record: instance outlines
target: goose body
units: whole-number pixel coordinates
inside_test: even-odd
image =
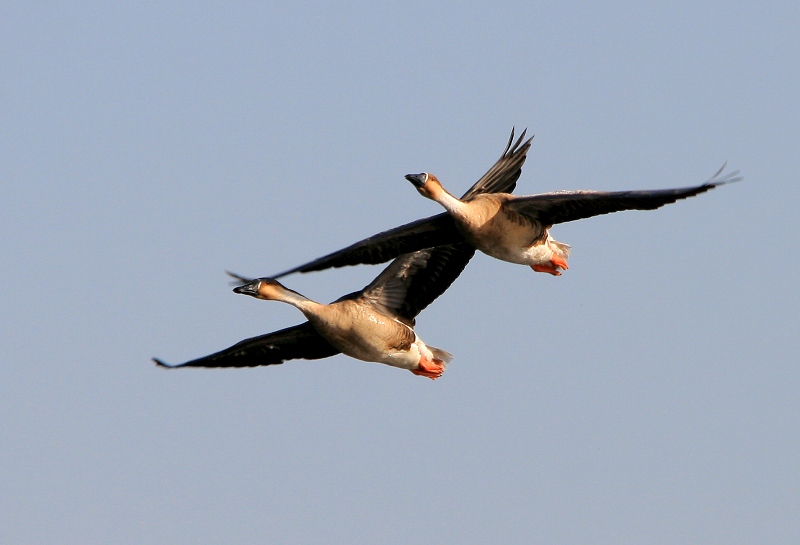
[[[428,347],[417,335],[411,325],[401,320],[382,291],[386,289],[404,292],[403,286],[388,286],[378,283],[355,297],[339,300],[328,305],[320,304],[286,288],[274,279],[261,278],[234,289],[238,293],[249,295],[261,299],[282,301],[298,308],[321,337],[340,352],[362,361],[382,363],[411,371],[417,374],[437,379],[453,356],[435,347]],[[427,258],[424,253],[417,257],[417,263]],[[390,277],[387,281],[397,283],[398,278]],[[393,292],[392,296],[401,295]]]
[[[569,246],[555,241],[546,229],[542,228],[529,218],[509,208],[506,204],[515,197],[508,194],[476,195],[468,201],[462,201],[454,198],[445,200],[447,210],[453,218],[457,228],[465,240],[484,253],[497,259],[513,263],[534,266],[548,264],[553,260],[563,260],[566,269],[566,260],[569,254]]]
[[[514,209],[515,196],[506,193],[477,195],[468,200],[457,199],[446,191],[434,175],[426,173],[415,175],[408,175],[407,178],[416,184],[420,184],[420,192],[425,196],[440,203],[448,211],[462,237],[477,249],[490,256],[503,261],[530,266],[535,271],[561,275],[560,270],[568,268],[567,261],[570,247],[553,239],[549,231],[549,227]]]

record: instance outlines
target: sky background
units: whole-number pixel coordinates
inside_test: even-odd
[[[17,544],[376,543],[794,544],[800,542],[800,305],[797,202],[800,197],[800,6],[795,2],[573,2],[445,3],[296,1],[289,3],[4,3],[0,10],[0,484],[0,542]],[[168,371],[152,365],[154,355],[176,364],[303,320],[296,308],[232,294],[224,269],[252,276],[274,274],[388,228],[442,211],[438,204],[421,198],[402,175],[431,171],[454,193],[461,194],[499,158],[512,125],[536,134],[517,187],[518,195],[562,189],[622,190],[701,184],[727,160],[746,180],[654,212],[627,212],[556,226],[554,237],[573,246],[569,272],[558,278],[477,255],[456,283],[417,319],[421,338],[456,355],[443,378],[434,382],[401,370],[342,357],[253,369]],[[288,277],[285,285],[323,303],[362,287],[382,270],[378,265]]]

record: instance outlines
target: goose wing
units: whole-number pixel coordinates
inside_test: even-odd
[[[251,367],[281,364],[285,361],[295,359],[322,359],[338,354],[339,350],[332,346],[320,336],[310,323],[306,322],[300,325],[244,340],[226,349],[210,355],[180,364],[171,365],[154,358],[154,362],[160,366],[172,368],[181,367]]]
[[[271,277],[278,278],[297,272],[301,273],[361,264],[376,264],[385,262],[404,254],[427,248],[460,243],[463,239],[449,213],[444,213],[419,220],[379,233],[347,247]],[[499,160],[464,195],[461,199],[467,199],[481,193],[510,192],[514,189],[531,144],[532,137],[523,142],[526,129],[515,142],[513,128],[511,135],[504,151]]]
[[[297,272],[303,273],[360,264],[376,264],[385,262],[400,255],[424,248],[437,246],[462,241],[463,237],[458,231],[451,216],[447,212],[409,223],[374,235],[342,249],[302,265],[275,275],[271,278],[278,278]]]
[[[408,320],[412,320],[438,297],[443,294],[458,277],[467,265],[475,252],[475,248],[466,241],[451,245],[443,246],[428,250],[430,254],[425,267],[412,276],[403,305],[398,311],[400,315]]]
[[[718,186],[742,180],[738,170],[720,178],[724,165],[721,169],[708,181],[698,186],[672,189],[609,192],[602,192],[586,190],[568,191],[561,191],[530,196],[513,197],[505,203],[508,208],[544,225],[552,225],[625,210],[653,210],[668,204],[706,192]]]
[[[511,193],[515,189],[516,183],[521,174],[521,169],[527,157],[527,153],[531,145],[532,137],[522,143],[528,129],[524,130],[512,147],[514,139],[514,130],[513,128],[504,152],[495,164],[462,196],[462,200],[466,200],[478,194],[487,193]]]
[[[363,290],[361,297],[370,303],[379,307],[383,313],[413,325],[415,317],[448,288],[462,272],[476,251],[467,241],[452,245],[447,245],[417,251],[397,258]]]

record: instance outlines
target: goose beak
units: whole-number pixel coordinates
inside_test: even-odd
[[[260,279],[257,279],[245,284],[237,287],[233,289],[233,293],[248,295],[255,297],[257,297],[259,293],[259,288],[261,283]]]
[[[428,177],[426,173],[421,173],[419,174],[408,174],[404,177],[418,189],[421,189],[425,184]]]

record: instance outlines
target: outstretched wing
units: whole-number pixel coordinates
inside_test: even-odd
[[[532,137],[522,143],[527,131],[526,128],[512,147],[514,136],[513,128],[504,152],[495,164],[462,196],[462,200],[466,200],[478,194],[487,193],[511,193],[515,189],[516,183],[521,174],[521,168],[527,157],[527,153],[531,145]]]
[[[461,242],[453,245],[442,246],[429,250],[431,254],[424,269],[420,270],[412,277],[404,303],[398,313],[411,321],[423,310],[448,289],[461,273],[469,262],[475,252],[475,248],[467,242]]]
[[[300,325],[244,340],[222,351],[181,364],[171,365],[154,358],[154,362],[161,366],[170,368],[185,367],[251,367],[281,364],[285,361],[295,359],[322,359],[338,354],[339,350],[332,346],[320,336],[310,323],[306,322]]]
[[[706,192],[720,185],[740,181],[739,170],[720,178],[724,165],[710,180],[699,186],[673,189],[611,192],[583,191],[564,191],[512,198],[506,203],[507,207],[544,225],[552,225],[625,210],[652,210],[674,202]]]
[[[382,263],[401,255],[425,248],[454,243],[464,239],[458,231],[452,218],[447,212],[416,221],[379,233],[345,248],[273,276],[272,278],[279,278],[297,272],[303,273],[360,264],[375,264]]]
[[[448,288],[462,272],[475,252],[474,247],[465,241],[460,243],[421,250],[398,257],[364,289],[362,297],[371,303],[380,306],[386,314],[395,316],[408,323],[413,323],[415,317]]]
[[[460,243],[463,239],[450,215],[446,212],[438,215],[412,222],[377,234],[345,248],[271,277],[278,278],[297,272],[302,273],[352,265],[383,263],[401,255],[423,249]],[[467,199],[481,193],[512,192],[521,173],[521,169],[531,145],[532,137],[523,142],[526,130],[514,141],[514,129],[501,157],[486,174],[467,191],[462,198]]]

